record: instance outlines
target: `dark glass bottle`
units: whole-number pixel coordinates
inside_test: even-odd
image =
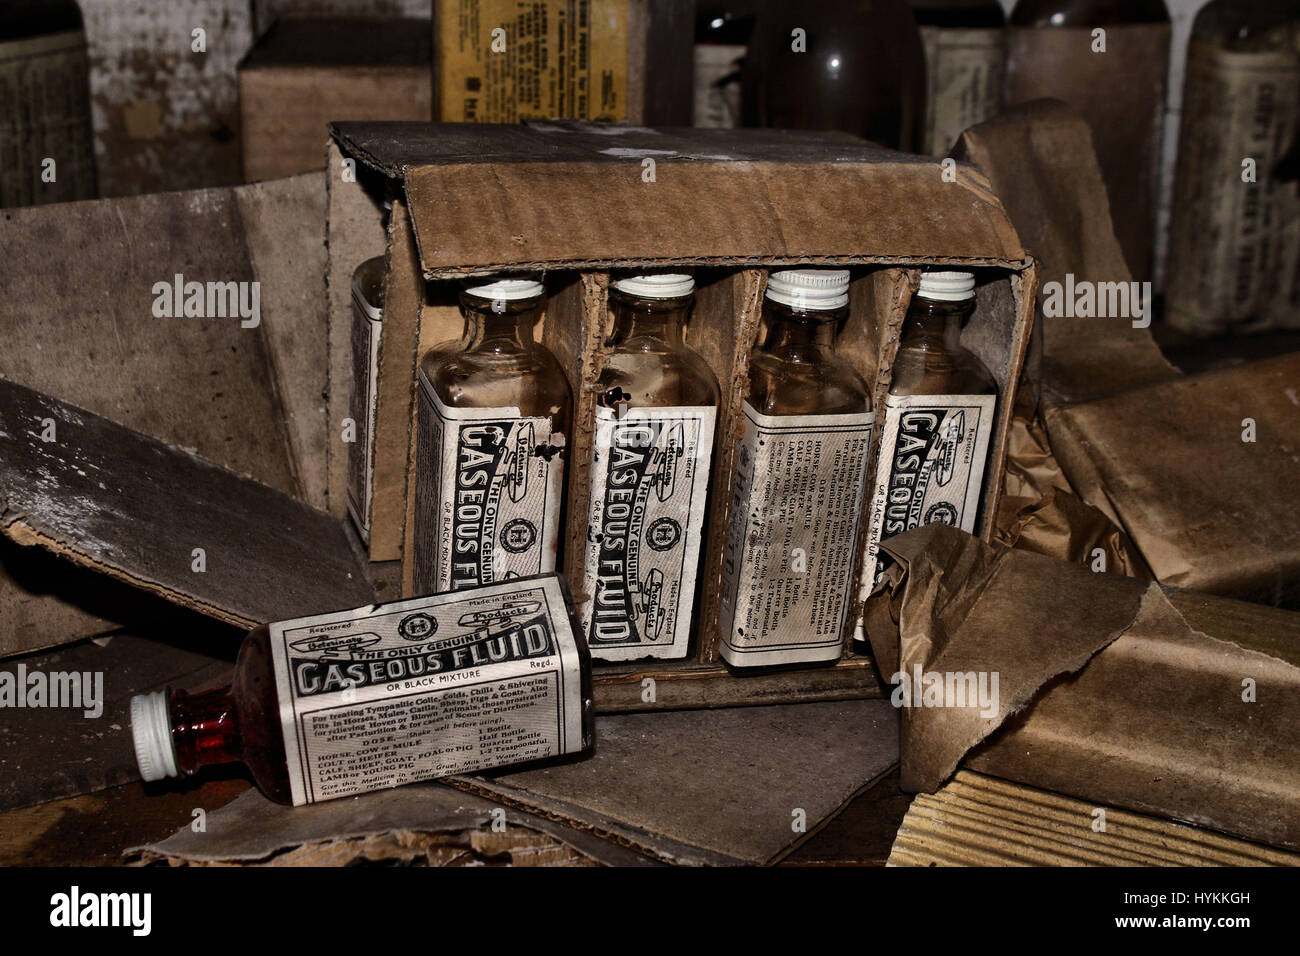
[[[1149,281],[1153,273],[1160,158],[1170,51],[1170,19],[1163,0],[1019,0],[1009,19],[1006,103],[1014,104],[1045,97],[1060,98],[1078,109],[1089,125],[1107,191],[1115,230],[1134,280]],[[1105,52],[1098,51],[1101,40],[1093,31],[1104,29]]]
[[[836,331],[848,316],[848,271],[799,269],[774,272],[769,278],[763,306],[764,337],[750,360],[742,439],[737,453],[724,566],[719,621],[721,657],[733,668],[748,668],[832,662],[841,656],[852,585],[850,578],[861,513],[873,419],[869,387],[853,366],[835,351]]]
[[[1300,170],[1300,5],[1292,0],[1260,0],[1247,4],[1217,0],[1203,7],[1194,21],[1189,50],[1170,235],[1166,312],[1170,325],[1194,335],[1300,328],[1300,193],[1294,183]]]
[[[352,282],[352,379],[350,384],[349,411],[356,433],[348,451],[348,511],[362,541],[368,543],[371,513],[374,451],[374,419],[377,406],[378,362],[382,331],[383,299],[387,257],[379,256],[365,260],[354,271]]]
[[[572,424],[572,394],[565,372],[551,352],[535,340],[533,331],[545,304],[543,284],[526,278],[470,283],[460,295],[466,331],[460,341],[438,345],[422,358],[419,373],[419,433],[417,441],[415,524],[415,586],[421,594],[478,586],[514,576],[527,576],[555,570],[561,539],[565,449]],[[487,511],[489,501],[496,501],[494,514]]]
[[[609,297],[613,320],[608,359],[597,379],[598,403],[594,441],[584,584],[583,627],[594,660],[623,661],[645,658],[680,659],[688,654],[703,541],[719,390],[716,378],[706,361],[686,344],[682,333],[694,302],[692,277],[676,273],[629,276],[615,281]]]
[[[97,193],[86,37],[81,11],[75,0],[12,0],[0,6],[0,208],[95,198]]]
[[[820,3],[799,5],[768,2],[761,8],[743,70],[745,126],[840,130],[861,136],[887,147],[913,151],[918,146],[925,91],[924,56],[919,32],[906,0],[824,0]]]
[[[996,0],[910,0],[923,42],[926,66],[926,100],[921,151],[936,156],[946,155],[964,130],[996,115],[1002,102],[1006,55],[1003,8]]]
[[[755,21],[753,0],[731,0],[727,2],[710,2],[697,3],[695,38],[693,126],[701,128],[733,128],[740,125],[741,109],[741,68]]]
[[[935,271],[923,274],[920,287],[909,307],[887,397],[869,513],[861,598],[865,599],[891,562],[879,548],[880,541],[924,524],[945,523],[974,533],[980,514],[984,475],[992,436],[998,388],[991,374],[978,358],[959,344],[961,330],[976,308],[974,275],[964,272]]]

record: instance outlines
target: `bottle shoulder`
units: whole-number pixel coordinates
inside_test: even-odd
[[[597,379],[597,387],[603,393],[617,389],[621,394],[618,399],[632,404],[651,407],[703,405],[718,405],[720,400],[720,388],[713,370],[700,354],[686,345],[676,347],[634,348],[614,347]]]
[[[871,391],[865,379],[849,361],[831,350],[819,349],[811,352],[801,351],[798,361],[780,351],[755,353],[750,363],[747,400],[754,410],[765,415],[831,414],[851,414],[871,411]]]
[[[1074,28],[1151,23],[1170,23],[1168,10],[1163,0],[1019,0],[1012,12],[1008,23],[1013,26],[1056,28]]]
[[[966,349],[949,347],[939,349],[904,346],[900,348],[895,360],[889,394],[894,395],[965,395],[998,394],[998,389],[995,378],[978,357]]]
[[[450,408],[518,407],[522,415],[567,414],[572,405],[572,392],[566,375],[555,356],[542,346],[516,352],[502,353],[471,351],[460,348],[458,343],[447,343],[430,350],[421,360],[420,371],[443,404]]]

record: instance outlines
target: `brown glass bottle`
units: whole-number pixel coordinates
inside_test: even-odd
[[[910,0],[923,42],[926,66],[926,93],[921,152],[938,156],[947,155],[963,130],[994,116],[999,111],[1003,93],[1006,55],[1003,8],[996,0]]]
[[[755,22],[755,0],[707,0],[696,5],[693,125],[698,128],[734,128],[741,124],[741,80],[740,69]]]
[[[86,38],[81,11],[75,0],[11,0],[0,6],[0,99],[5,115],[0,120],[0,208],[95,198],[97,194]]]
[[[416,470],[415,581],[418,592],[427,593],[477,586],[507,577],[549,572],[556,569],[561,538],[565,449],[572,423],[572,392],[562,367],[550,351],[535,341],[533,330],[545,306],[542,283],[524,278],[472,283],[460,294],[465,327],[462,339],[432,348],[421,360],[419,372],[419,429]],[[500,495],[495,523],[486,520],[487,491]]]
[[[1300,168],[1300,5],[1291,0],[1259,0],[1246,4],[1216,0],[1203,7],[1194,21],[1189,49],[1171,221],[1166,302],[1167,321],[1181,331],[1197,335],[1300,328],[1300,192],[1294,184]]]
[[[268,627],[262,626],[250,631],[240,648],[231,685],[194,695],[177,689],[132,698],[131,718],[142,775],[147,782],[170,776],[192,776],[205,766],[235,763],[246,764],[258,788],[271,799],[284,804],[292,803],[273,665],[270,652]],[[152,747],[141,748],[139,734],[153,732]],[[170,744],[161,738],[163,728],[170,728]]]
[[[1107,190],[1114,227],[1134,280],[1152,279],[1157,200],[1171,29],[1168,13],[1163,0],[1019,0],[1009,19],[1006,103],[1014,104],[1045,97],[1061,98],[1076,108],[1088,123]],[[1105,52],[1098,52],[1097,28],[1104,29]]]
[[[584,581],[583,627],[594,660],[621,661],[646,658],[679,659],[688,654],[705,520],[719,391],[716,378],[705,360],[685,343],[683,331],[693,304],[693,278],[673,273],[629,276],[615,281],[609,297],[613,320],[606,363],[597,380],[598,397]]]
[[[760,11],[743,70],[743,113],[746,126],[842,130],[891,148],[910,150],[917,148],[924,101],[924,55],[916,23],[905,0],[824,0],[814,4],[765,3]]]
[[[732,667],[746,669],[833,661],[840,657],[851,590],[850,575],[861,512],[873,418],[869,388],[857,370],[835,351],[835,332],[848,316],[848,271],[801,269],[775,272],[769,277],[764,303],[765,336],[750,360],[742,440],[738,448],[724,564],[719,623],[721,657]]]
[[[350,385],[349,414],[356,432],[348,451],[348,511],[363,542],[369,542],[372,494],[374,440],[374,418],[377,406],[378,362],[382,331],[384,285],[387,257],[379,256],[365,260],[354,271],[352,282],[352,379]]]
[[[865,599],[891,562],[879,548],[880,541],[924,524],[946,523],[972,533],[978,527],[984,476],[992,434],[998,390],[994,379],[979,359],[959,344],[962,327],[975,311],[975,281],[972,273],[938,271],[926,273],[908,310],[883,417],[875,477],[872,487],[860,599]]]

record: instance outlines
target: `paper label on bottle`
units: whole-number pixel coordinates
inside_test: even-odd
[[[970,532],[975,530],[994,419],[996,395],[888,395],[868,518],[868,533],[863,565],[861,598],[866,599],[893,560],[879,548],[880,541],[923,525],[942,523]]]
[[[687,654],[701,548],[716,415],[714,406],[682,406],[596,411],[581,625],[593,658],[610,661],[650,658],[683,658]]]
[[[745,45],[723,44],[696,44],[694,56],[695,63],[693,113],[693,126],[699,128],[737,128],[740,124],[741,86],[738,74],[738,61],[746,55]],[[734,80],[718,86],[718,80],[734,75]]]
[[[1295,142],[1300,104],[1300,52],[1229,53],[1201,40],[1190,45],[1170,244],[1167,304],[1171,322],[1191,332],[1214,333],[1233,327],[1269,328],[1300,327],[1300,195],[1295,182],[1281,183],[1272,176],[1275,165]],[[1253,161],[1255,182],[1245,182],[1247,160]]]
[[[728,539],[726,545],[719,624],[722,658],[736,666],[761,666],[834,660],[840,656],[851,593],[851,574],[860,521],[874,414],[766,416],[744,403],[744,432],[737,451]]]
[[[417,444],[415,521],[415,588],[426,593],[476,587],[512,578],[549,572],[555,569],[562,492],[564,435],[554,434],[550,417],[521,417],[518,407],[453,408],[444,404],[421,369],[419,376],[419,432]]]
[[[84,32],[73,30],[36,37],[0,42],[0,208],[94,198],[96,194],[86,40]]]
[[[454,0],[438,4],[435,35],[440,121],[514,123],[523,120],[561,118],[619,121],[631,119],[627,97],[629,0],[530,0]]]
[[[366,300],[355,280],[352,286],[352,348],[353,374],[348,413],[354,424],[355,436],[348,450],[348,510],[363,540],[369,542],[371,507],[373,491],[374,427],[377,403],[378,368],[382,321],[382,310]]]
[[[926,155],[946,156],[964,130],[997,114],[1000,109],[1006,59],[1005,33],[1002,29],[976,28],[946,28],[923,26],[920,30],[924,48],[927,76],[927,105],[923,144]]]
[[[270,644],[293,803],[299,805],[430,779],[577,752],[583,749],[583,697],[580,653],[559,581],[553,576],[270,624]]]

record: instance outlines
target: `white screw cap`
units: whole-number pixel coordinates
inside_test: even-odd
[[[693,294],[695,283],[693,277],[685,274],[668,274],[656,273],[627,277],[616,280],[614,284],[616,289],[629,295],[644,298],[666,299],[679,298]]]
[[[494,301],[513,301],[541,297],[545,292],[544,286],[540,281],[514,278],[491,280],[477,284],[467,284],[464,289],[465,293],[481,298]]]
[[[166,691],[144,695],[133,696],[130,703],[131,724],[138,767],[144,781],[149,782],[179,775],[172,738]]]
[[[848,294],[850,274],[848,270],[804,269],[775,271],[769,275],[765,295],[774,301],[798,310],[827,311],[841,308],[848,304],[849,298]]]
[[[942,301],[962,301],[974,298],[975,280],[973,273],[958,271],[932,271],[922,273],[919,289],[917,295],[924,298]]]

